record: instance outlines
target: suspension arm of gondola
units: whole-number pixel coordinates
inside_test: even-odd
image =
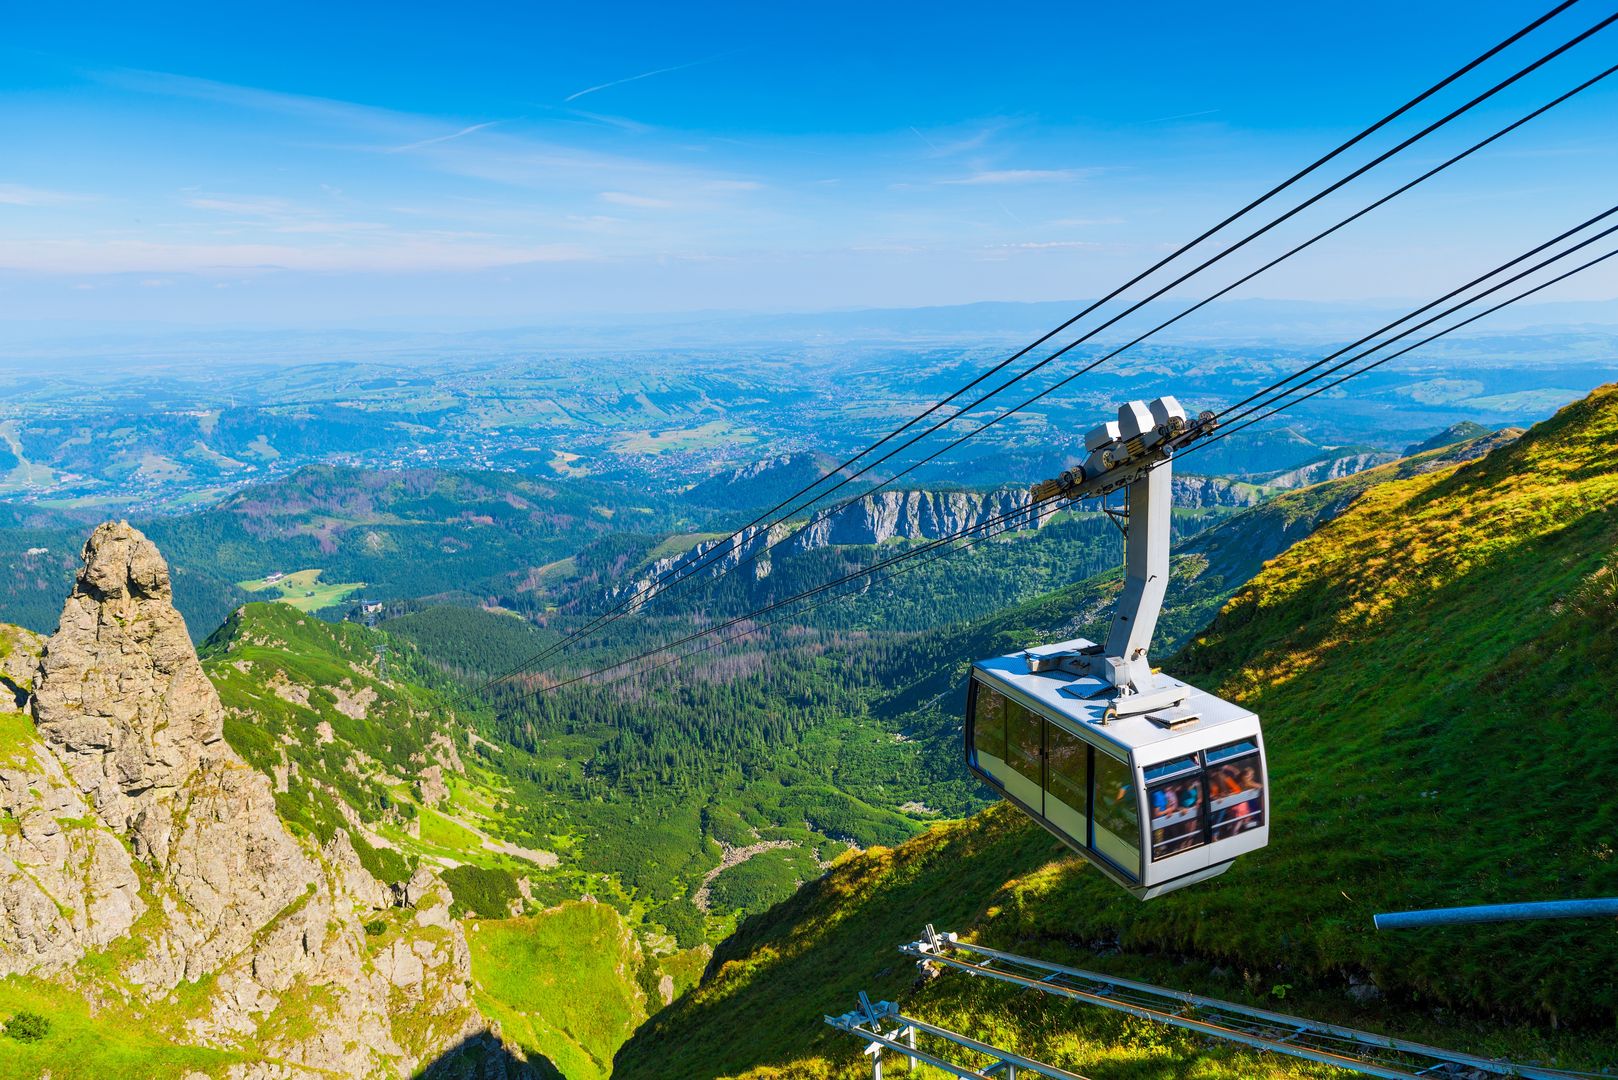
[[[1086,462],[1030,489],[1035,502],[1056,498],[1078,501],[1105,496],[1121,488],[1127,492],[1126,545],[1126,578],[1106,643],[1078,650],[1030,657],[1030,671],[1062,670],[1098,679],[1093,695],[1115,694],[1114,708],[1120,716],[1178,705],[1186,697],[1181,687],[1155,686],[1148,652],[1165,596],[1170,568],[1170,536],[1172,509],[1171,459],[1176,452],[1210,433],[1216,422],[1211,412],[1190,421],[1175,397],[1161,397],[1150,403],[1132,401],[1120,406],[1117,420],[1100,425],[1085,436]]]

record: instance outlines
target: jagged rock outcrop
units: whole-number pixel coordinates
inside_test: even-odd
[[[1377,451],[1360,451],[1345,454],[1314,462],[1262,478],[1262,483],[1272,488],[1287,489],[1301,488],[1325,481],[1343,478],[1399,459],[1401,455],[1393,452]]]
[[[1040,527],[1050,515],[1030,512],[1007,518],[1029,508],[1030,498],[1026,489],[1003,489],[986,493],[962,491],[884,491],[865,496],[847,506],[819,512],[791,539],[791,549],[803,552],[830,545],[880,544],[894,538],[913,539],[934,539],[1008,518],[990,528],[1000,531]]]
[[[38,668],[38,659],[44,641],[40,636],[22,628],[0,625],[0,713],[17,712],[25,708]]]
[[[0,669],[10,687],[32,689],[25,714],[6,722],[0,747],[0,972],[54,979],[92,995],[119,993],[180,1039],[230,1050],[251,1045],[264,1062],[236,1067],[235,1077],[409,1076],[487,1029],[470,999],[470,955],[464,933],[449,916],[449,892],[429,869],[418,870],[405,896],[397,898],[362,867],[347,834],[339,830],[323,846],[295,838],[277,815],[269,778],[246,764],[223,738],[223,709],[172,603],[168,570],[153,544],[128,524],[106,524],[94,531],[57,633],[43,643],[3,627]],[[208,986],[180,1013],[171,994],[183,983]],[[446,1065],[435,1076],[478,1076],[471,1065]]]
[[[138,982],[170,987],[183,978],[193,980],[247,947],[255,933],[313,884],[318,871],[277,818],[268,779],[246,765],[223,741],[223,708],[197,657],[182,619],[173,606],[167,568],[154,545],[131,526],[107,524],[97,529],[84,548],[84,568],[64,608],[59,630],[46,643],[33,698],[35,728],[96,817],[174,892],[168,918],[170,929],[131,976]]]
[[[640,579],[612,593],[613,597],[637,595],[630,608],[640,607],[652,590],[661,590],[679,578],[693,574],[721,573],[742,566],[758,581],[770,575],[772,555],[808,552],[831,545],[871,545],[897,538],[921,540],[934,539],[996,521],[987,533],[1040,528],[1055,510],[1018,514],[1030,506],[1027,489],[1003,489],[991,492],[909,490],[876,492],[843,506],[819,511],[794,532],[792,526],[749,527],[736,538],[702,542],[683,554],[660,559],[650,565]]]
[[[788,526],[778,525],[768,529],[752,526],[742,531],[737,537],[703,542],[684,553],[655,560],[646,570],[642,577],[610,593],[613,598],[631,596],[630,610],[637,610],[655,594],[675,581],[692,574],[723,573],[745,564],[754,580],[764,580],[772,570],[771,556],[776,548],[792,532]]]
[[[1257,505],[1266,499],[1266,492],[1258,486],[1236,482],[1224,477],[1175,473],[1172,478],[1172,500],[1174,506],[1187,508],[1246,507]]]

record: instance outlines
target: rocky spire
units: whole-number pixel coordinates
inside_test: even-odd
[[[93,990],[137,988],[140,1006],[161,1010],[172,1028],[173,989],[183,982],[212,981],[186,1003],[185,1039],[253,1056],[230,1071],[233,1078],[414,1076],[424,1061],[465,1040],[489,1044],[485,1023],[470,1000],[470,955],[464,933],[449,917],[447,888],[427,868],[420,868],[408,887],[413,918],[390,917],[390,940],[375,946],[363,925],[387,899],[385,888],[365,871],[346,833],[337,830],[322,847],[297,841],[278,816],[269,780],[246,763],[223,738],[224,711],[172,603],[168,569],[152,542],[124,522],[97,527],[84,548],[84,563],[55,635],[46,641],[0,626],[0,712],[31,688],[34,732],[16,732],[0,764],[0,907],[0,974],[59,975],[88,954],[139,934],[138,947],[121,950],[114,979]],[[530,1076],[521,1069],[473,1072],[472,1063],[445,1076]]]
[[[126,522],[98,526],[83,548],[84,565],[63,610],[58,631],[48,640],[35,689],[34,714],[39,733],[57,751],[71,777],[109,828],[131,835],[139,855],[161,866],[167,861],[170,838],[166,802],[205,764],[229,752],[222,738],[222,707],[198,660],[182,618],[173,605],[168,569],[154,544]]]
[[[255,931],[314,884],[319,870],[278,820],[268,780],[248,766],[223,740],[221,702],[204,672],[172,598],[168,568],[153,543],[125,522],[98,526],[84,547],[84,566],[65,605],[58,630],[46,643],[32,702],[36,729],[75,787],[107,828],[127,838],[133,851],[184,904],[174,911],[174,932],[148,951],[150,971],[139,973],[140,981],[171,984],[178,977],[192,978],[248,945]]]

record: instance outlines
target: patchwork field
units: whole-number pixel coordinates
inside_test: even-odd
[[[286,603],[303,612],[313,612],[339,603],[365,586],[365,582],[347,583],[324,583],[319,580],[323,571],[317,568],[300,570],[277,577],[272,576],[261,579],[237,582],[238,586],[247,592],[268,594],[261,598]]]

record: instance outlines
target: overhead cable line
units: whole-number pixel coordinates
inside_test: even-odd
[[[664,588],[699,572],[737,548],[738,542],[763,521],[799,500],[823,483],[994,375],[1165,266],[1461,78],[1574,5],[1578,0],[1566,0],[1291,176],[1038,339],[1001,362],[758,516],[701,555],[713,556],[705,566],[675,566],[546,650],[485,684],[484,688],[521,672],[629,612]],[[1575,45],[1616,19],[1618,14],[1543,57],[1507,80],[1294,210],[1194,270],[1194,274],[1348,182]],[[1081,338],[950,417],[947,423],[1088,339]],[[917,441],[913,440],[815,496],[810,503],[835,491]],[[1091,336],[1187,279],[1187,274],[1086,336]],[[798,504],[774,524],[806,507]],[[922,438],[944,425],[938,424],[923,434]]]
[[[1616,64],[1451,157],[1372,203],[1128,342],[1081,368],[910,465],[858,497],[862,498],[941,456],[1065,386],[1121,353],[1163,330],[1356,220],[1618,71]],[[1289,379],[1321,365],[1439,304],[1481,280],[1494,275],[1516,262],[1528,258],[1595,221],[1618,210],[1614,209],[1569,231],[1445,296],[1441,297],[1322,359]],[[756,558],[762,551],[748,557]]]
[[[1121,311],[1001,384],[958,409],[952,414],[851,474],[846,475],[830,488],[818,494],[816,498],[823,498],[844,486],[1012,386],[1021,381],[1165,294],[1294,217],[1491,98],[1606,28],[1618,20],[1618,11],[1610,15],[1521,68],[1517,71],[1351,172],[1197,265],[1177,278]],[[1530,120],[1591,85],[1604,76],[1598,76],[1525,117],[1394,193],[1398,194]],[[1244,281],[1268,269],[1309,245],[1305,243],[1267,264]],[[807,509],[807,503],[796,507],[777,519],[772,525],[780,524],[793,514]],[[862,495],[833,508],[832,513],[848,506]],[[1090,369],[1122,350],[1117,351],[1089,366]],[[1373,204],[1363,213],[1382,205],[1385,199]],[[1135,341],[1144,340],[1153,330]],[[715,548],[704,554],[714,554]],[[1335,228],[1321,235],[1329,235]]]
[[[946,547],[974,533],[1025,515],[1035,521],[1047,506],[1064,501],[1061,496],[1053,496],[931,541],[828,582],[696,631],[627,659],[539,688],[539,692],[547,692],[617,671],[785,607],[804,599],[821,595],[845,583],[868,576],[877,571]],[[1276,410],[1281,411],[1390,360],[1414,350],[1618,255],[1615,249],[1516,295],[1462,321],[1440,330],[1331,384]],[[1181,452],[1179,459],[1240,429],[1233,429]],[[1417,326],[1400,332],[1377,348],[1383,348],[1417,331]],[[1482,298],[1475,297],[1451,309],[1451,313]],[[1571,250],[1546,263],[1571,255]],[[1600,236],[1618,230],[1616,226]]]
[[[1618,249],[1614,249],[1463,320],[1322,386],[1302,396],[1279,406],[1266,413],[1238,425],[1186,450],[1181,456],[1203,449],[1246,428],[1270,418],[1316,396],[1459,329],[1617,256]]]
[[[1483,142],[1478,144],[1438,168],[1443,168],[1498,138],[1618,72],[1618,65],[1612,65],[1569,91],[1496,133]],[[1335,356],[1328,356],[1303,369],[1256,392],[1244,399],[1220,411],[1216,416],[1221,419],[1282,386],[1293,379],[1330,361]],[[1610,210],[1561,235],[1518,258],[1528,258],[1554,243],[1600,219],[1614,212]],[[1344,350],[1355,347],[1367,339],[1362,337],[1361,341],[1348,346]],[[1447,296],[1434,303],[1441,302]]]
[[[1548,247],[1598,222],[1618,213],[1617,204],[1555,238],[1478,277],[1418,310],[1357,341],[1354,345],[1338,350],[1325,359],[1334,359],[1398,324],[1437,305],[1527,259],[1542,252]],[[1618,225],[1614,225],[1579,242],[1573,246],[1538,263],[1433,316],[1402,333],[1415,332],[1554,263],[1563,259],[1618,231]],[[1388,343],[1384,342],[1335,364],[1301,382],[1282,390],[1265,400],[1260,400],[1238,413],[1228,422],[1233,424],[1348,366],[1352,363],[1384,348]],[[1317,361],[1282,381],[1288,382],[1320,367],[1324,361]]]
[[[1136,345],[1250,281],[1289,258],[1308,248],[1390,201],[1475,153],[1589,88],[1618,71],[1617,64],[1558,96],[1396,188],[1373,202],[1295,246],[1147,331],[1068,375],[1055,383],[922,458],[856,496],[824,512],[825,516],[832,516],[957,447],[1011,416],[1032,405]],[[716,577],[760,558],[789,538],[791,534],[771,540],[765,533],[765,542],[751,551],[739,556],[734,566],[720,570]],[[1081,338],[978,400],[965,408],[963,412],[988,399],[1067,351],[1085,339]],[[712,555],[717,546],[699,555],[692,565],[680,568],[680,580],[710,568],[717,559],[711,559],[704,565],[701,560]],[[1425,308],[1416,311],[1331,355],[1316,362],[1315,366],[1326,363],[1350,349],[1404,321],[1421,313]],[[867,467],[871,468],[961,416],[958,413],[911,440]],[[570,640],[577,640],[615,621],[618,616],[604,616],[594,625],[575,631]],[[538,662],[568,645],[569,640],[554,644],[546,653],[530,660],[524,667]],[[1587,32],[1586,36],[1618,20],[1618,12]],[[1136,308],[1131,308],[1091,333],[1099,332]],[[1463,110],[1473,106],[1485,98],[1486,94],[1463,106]],[[1321,197],[1354,177],[1350,176],[1316,198]],[[845,479],[844,483],[857,478],[866,470],[862,470]],[[1449,297],[1443,297],[1432,302],[1428,307],[1438,304]],[[1508,80],[1489,92],[1494,93],[1512,80]],[[1265,230],[1280,222],[1284,217],[1265,227]],[[1380,161],[1401,149],[1397,147]],[[1157,297],[1160,293],[1146,299],[1142,304]],[[660,595],[662,590],[651,592],[652,596]],[[1462,110],[1458,110],[1446,119],[1451,119]],[[1167,287],[1174,288],[1183,278]],[[1300,206],[1290,213],[1295,213],[1304,207]],[[1519,78],[1527,69],[1512,78]],[[1259,235],[1263,229],[1248,238]],[[1361,172],[1372,167],[1368,164]],[[1544,247],[1556,241],[1548,241]]]

